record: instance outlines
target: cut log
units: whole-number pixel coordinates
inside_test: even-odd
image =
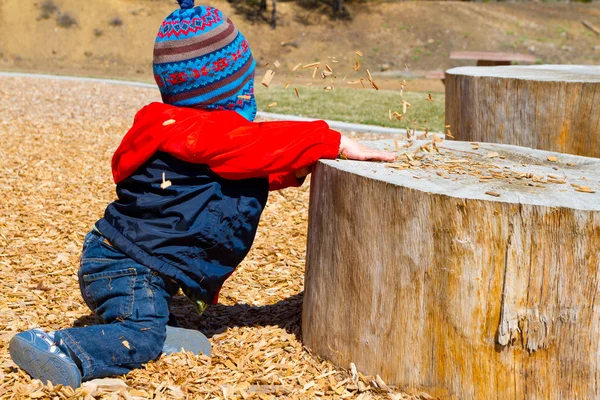
[[[416,142],[407,149],[399,142],[400,153],[406,151],[395,164],[333,160],[320,161],[315,168],[311,183],[308,242],[302,329],[303,343],[315,353],[347,368],[353,362],[364,375],[380,375],[386,383],[416,389],[443,398],[487,399],[562,398],[600,398],[600,295],[600,160],[505,145],[446,141],[437,144],[438,153],[431,142]],[[392,141],[366,142],[370,146],[394,151],[396,144]]]
[[[600,157],[600,66],[543,65],[539,66],[477,67],[452,68],[446,72],[446,120],[457,140],[502,143],[592,157]]]

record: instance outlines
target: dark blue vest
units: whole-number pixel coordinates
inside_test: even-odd
[[[103,219],[98,220],[96,226],[113,245],[138,262],[162,274],[169,276],[188,288],[196,298],[210,305],[214,302],[223,283],[248,253],[253,242],[261,214],[266,204],[268,193],[268,178],[260,178],[240,180],[226,180],[216,175],[206,166],[184,162],[166,153],[158,152],[132,175],[117,185],[118,200],[108,205]],[[162,173],[173,184],[165,189],[161,189]]]

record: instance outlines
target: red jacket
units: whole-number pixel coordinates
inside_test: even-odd
[[[268,176],[270,191],[299,185],[294,171],[313,165],[320,158],[334,159],[338,155],[341,136],[339,132],[330,129],[324,121],[306,122],[250,122],[233,111],[210,111],[172,106],[161,103],[151,103],[137,113],[132,127],[123,139],[112,159],[112,168],[115,184],[128,177],[157,151],[166,152],[184,161],[208,165],[213,172],[224,178],[233,180]]]

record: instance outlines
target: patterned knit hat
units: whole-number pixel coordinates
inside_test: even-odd
[[[182,8],[175,11],[163,21],[155,42],[153,67],[155,79],[159,87],[164,103],[179,106],[204,109],[233,110],[253,122],[257,109],[254,97],[254,78],[255,64],[248,43],[232,22],[217,9],[206,6],[194,7],[194,0],[177,0]]]

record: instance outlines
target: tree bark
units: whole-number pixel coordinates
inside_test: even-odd
[[[519,399],[530,398],[599,398],[600,354],[600,199],[600,160],[496,144],[471,145],[463,142],[447,141],[437,145],[441,153],[420,158],[430,143],[416,143],[395,165],[337,160],[320,161],[315,168],[311,183],[307,258],[302,328],[303,343],[313,352],[348,369],[352,361],[366,375],[378,374],[388,383],[427,392],[434,397]],[[370,143],[373,147],[395,149],[393,141]]]
[[[550,66],[519,66],[484,68],[465,67],[450,69],[446,74],[446,122],[457,140],[503,143],[560,152],[595,157],[600,157],[600,66],[579,66],[554,65]]]

